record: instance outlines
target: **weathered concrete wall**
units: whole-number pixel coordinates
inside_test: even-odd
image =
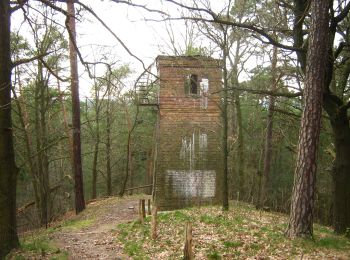
[[[220,151],[220,110],[218,105],[220,100],[220,91],[222,87],[222,74],[220,61],[215,59],[200,57],[175,57],[161,56],[156,59],[160,80],[159,107],[159,126],[156,171],[156,180],[155,195],[156,203],[160,209],[167,210],[196,205],[214,203],[220,200],[221,196],[222,162],[222,155]],[[190,75],[196,75],[199,84],[197,94],[190,94],[187,85]]]

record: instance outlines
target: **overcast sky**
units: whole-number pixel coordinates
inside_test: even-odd
[[[164,22],[147,21],[150,20],[159,20],[163,18],[159,13],[145,11],[144,9],[120,3],[115,3],[109,0],[84,0],[83,3],[91,7],[96,13],[118,37],[122,40],[132,53],[142,60],[146,66],[152,63],[157,56],[163,54],[171,54],[171,51],[167,45],[169,40]],[[135,72],[127,84],[132,85],[132,81],[136,79],[137,75],[143,71],[141,63],[130,55],[107,29],[106,29],[91,15],[86,11],[81,13],[83,18],[77,25],[77,31],[78,35],[77,42],[86,61],[93,61],[98,58],[100,54],[104,53],[111,61],[119,61],[119,65],[128,64]],[[166,3],[162,0],[135,0],[134,3],[147,6],[147,8],[159,10],[172,14],[173,17],[180,17],[179,9],[175,5]],[[178,44],[183,43],[184,27],[184,21],[172,22],[172,28]],[[81,96],[89,95],[90,89],[91,81],[86,74],[81,74],[80,87]],[[21,11],[17,11],[12,19],[13,27],[18,28],[20,23],[23,19]],[[221,10],[225,5],[226,0],[213,0],[211,3],[213,9],[217,11]],[[198,39],[196,43],[199,46],[205,46],[209,44],[205,39]],[[27,29],[22,25],[21,34],[25,35]],[[63,18],[59,23],[64,24]],[[62,8],[66,8],[65,4],[62,4]],[[79,72],[83,72],[82,65]]]

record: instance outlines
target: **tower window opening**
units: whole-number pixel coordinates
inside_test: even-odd
[[[190,94],[198,94],[198,75],[195,74],[191,74],[190,77]]]

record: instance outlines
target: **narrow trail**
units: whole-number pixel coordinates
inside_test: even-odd
[[[92,224],[82,228],[76,229],[69,229],[65,228],[54,234],[53,239],[54,243],[61,249],[68,252],[69,256],[68,259],[131,259],[127,255],[123,254],[121,246],[117,242],[117,234],[115,230],[118,224],[131,221],[137,218],[138,200],[134,198],[119,200],[115,198],[110,198],[102,202],[98,201],[90,203],[86,211],[89,219],[93,218]]]

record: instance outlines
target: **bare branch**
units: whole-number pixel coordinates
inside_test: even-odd
[[[19,0],[15,1],[12,1],[9,3],[13,4],[17,4],[16,6],[12,7],[10,11],[11,11],[11,13],[16,11],[22,8],[28,1],[29,0]]]
[[[20,65],[31,62],[35,60],[37,60],[41,59],[46,56],[54,52],[52,51],[50,52],[48,52],[43,54],[39,54],[30,58],[22,59],[12,62],[12,68],[13,68]]]
[[[153,9],[148,8],[147,5],[142,5],[134,3],[130,1],[116,0],[109,0],[116,3],[120,3],[129,5],[134,7],[138,7],[143,9],[149,12],[156,13],[158,13],[162,15],[169,16],[168,14],[164,12],[159,10]]]
[[[245,91],[254,94],[263,95],[267,95],[277,97],[282,97],[293,98],[302,96],[303,94],[302,92],[288,93],[282,93],[274,91],[265,90],[251,89],[235,87],[232,87],[228,89],[232,89],[236,90]]]
[[[130,51],[129,49],[121,39],[109,28],[106,24],[91,8],[80,2],[77,3],[83,7],[95,17],[114,37],[123,47],[126,50],[128,54],[137,60],[142,64],[143,68],[143,69],[147,71],[147,69],[143,61]],[[153,75],[154,74],[149,71],[148,72]],[[155,74],[154,76],[156,76]]]
[[[220,24],[232,26],[250,30],[262,36],[267,39],[268,43],[280,48],[293,51],[305,53],[304,49],[297,47],[286,45],[279,42],[272,36],[268,34],[266,28],[261,28],[257,26],[252,24],[236,22],[222,19],[219,15],[215,14],[212,10],[208,9],[189,6],[185,5],[174,0],[164,0],[174,4],[188,10],[200,12],[209,14],[213,18],[211,19],[200,17],[193,17],[171,18],[167,19],[174,20],[185,19],[197,21],[207,22]]]
[[[38,58],[40,61],[49,72],[56,78],[61,81],[66,82],[70,80],[69,78],[64,79],[64,78],[61,77],[51,69],[49,65],[40,57],[41,58]]]

